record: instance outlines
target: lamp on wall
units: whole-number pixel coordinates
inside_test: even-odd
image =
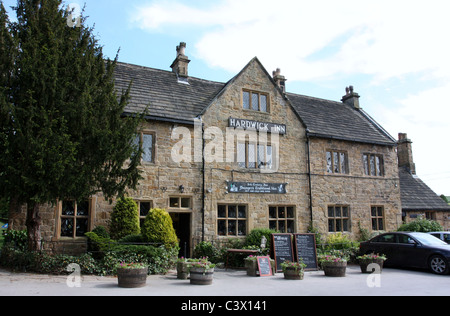
[[[183,185],[180,185],[179,188],[180,193],[184,193],[185,188],[184,187]]]

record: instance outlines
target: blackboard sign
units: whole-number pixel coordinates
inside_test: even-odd
[[[272,270],[270,262],[270,257],[268,256],[264,257],[257,257],[258,266],[259,272],[261,277],[270,276],[272,276]]]
[[[276,269],[277,272],[282,272],[281,262],[288,261],[294,262],[293,254],[291,234],[272,234],[272,243],[274,259],[275,259]]]
[[[304,270],[318,270],[317,255],[315,240],[315,234],[295,234],[295,245],[297,258],[297,262],[302,258],[304,263],[308,266]]]

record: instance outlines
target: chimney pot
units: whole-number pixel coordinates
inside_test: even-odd
[[[179,46],[176,47],[177,54],[176,58],[172,64],[171,67],[173,72],[177,74],[178,77],[188,77],[188,65],[190,62],[189,58],[185,54],[186,44],[185,42],[181,42]]]
[[[359,101],[360,96],[356,93],[354,91],[354,87],[352,86],[348,86],[350,87],[346,87],[346,95],[342,97],[342,102],[351,106],[355,108],[356,109],[361,109]]]
[[[274,71],[273,72],[273,79],[277,85],[282,91],[284,94],[286,91],[285,82],[288,80],[283,76],[281,74],[281,70],[282,69],[278,68]]]
[[[398,163],[399,167],[406,167],[411,174],[415,175],[416,171],[415,164],[413,160],[412,145],[412,141],[408,138],[406,133],[399,133],[399,138],[397,151],[398,157]]]

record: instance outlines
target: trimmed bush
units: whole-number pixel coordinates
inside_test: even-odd
[[[420,217],[410,222],[402,225],[398,230],[399,231],[421,232],[427,233],[428,232],[441,231],[444,229],[443,228],[438,222],[426,219],[422,217]]]
[[[140,234],[140,229],[138,208],[136,202],[132,198],[126,197],[120,199],[115,206],[111,215],[110,234],[112,239],[117,240],[129,235],[136,235]]]
[[[168,247],[178,247],[178,239],[175,231],[173,227],[173,223],[171,218],[169,214],[164,210],[155,208],[155,209],[150,210],[145,219],[142,228],[141,227],[143,237],[145,242],[156,243],[160,243],[165,245]]]

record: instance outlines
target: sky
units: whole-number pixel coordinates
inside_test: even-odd
[[[269,73],[278,68],[287,79],[286,87],[288,92],[339,101],[345,93],[345,87],[352,85],[360,97],[361,106],[396,139],[399,133],[406,133],[413,142],[413,152],[418,176],[438,194],[450,195],[450,126],[449,122],[450,112],[450,18],[450,0],[380,0],[376,1],[336,0],[157,0],[66,0],[65,5],[84,8],[88,26],[92,26],[105,55],[113,59],[119,50],[119,61],[160,69],[169,70],[176,53],[175,47],[181,42],[187,42],[186,55],[190,58],[189,75],[214,81],[226,82],[234,76],[256,55]],[[16,0],[2,0],[13,20],[15,14],[8,8],[16,4]]]

